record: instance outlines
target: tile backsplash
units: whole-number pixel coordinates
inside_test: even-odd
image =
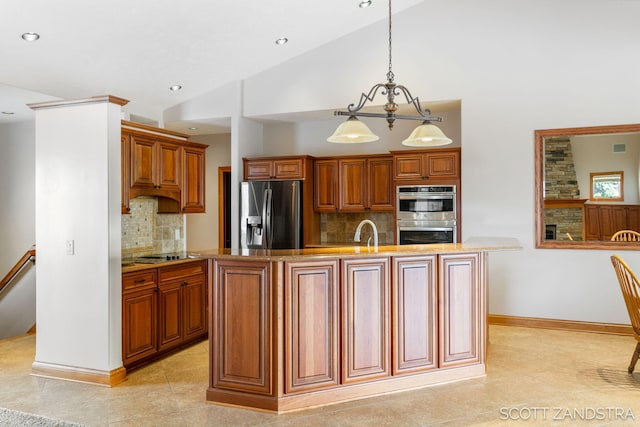
[[[158,206],[157,199],[150,197],[140,197],[130,200],[130,214],[122,215],[122,255],[146,255],[154,253],[182,252],[186,250],[186,243],[184,229],[184,214],[157,214]]]
[[[364,219],[368,219],[374,222],[378,231],[379,245],[392,245],[394,241],[394,226],[393,213],[376,212],[378,213],[331,213],[321,214],[320,218],[321,234],[321,243],[326,244],[340,244],[353,242],[355,231],[359,223]],[[374,235],[369,226],[364,226],[361,232],[361,244],[366,244],[367,240]]]

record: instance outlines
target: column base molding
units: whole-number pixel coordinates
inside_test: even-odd
[[[127,379],[126,374],[126,369],[121,367],[111,371],[105,371],[82,368],[39,362],[33,362],[31,375],[40,377],[92,384],[109,387],[112,387],[119,384]]]

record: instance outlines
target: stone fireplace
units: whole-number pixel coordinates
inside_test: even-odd
[[[545,144],[544,221],[546,230],[553,230],[553,233],[547,233],[546,240],[583,240],[584,230],[584,203],[587,199],[580,199],[580,193],[573,158],[570,139],[565,137],[547,138]]]

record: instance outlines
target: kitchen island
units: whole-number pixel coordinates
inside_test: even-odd
[[[414,245],[369,247],[316,248],[296,250],[217,250],[204,252],[201,256],[209,258],[210,367],[207,400],[217,403],[283,412],[477,377],[485,375],[486,346],[487,254],[491,251],[520,249],[515,239],[475,239],[462,244]]]

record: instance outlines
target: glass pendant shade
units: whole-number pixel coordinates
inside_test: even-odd
[[[402,144],[408,146],[416,146],[420,147],[427,146],[437,146],[446,145],[452,143],[452,140],[445,135],[440,129],[429,121],[424,121],[421,125],[415,128],[408,138],[403,141]]]
[[[379,137],[373,133],[368,127],[354,116],[350,116],[348,120],[339,125],[336,130],[327,140],[328,142],[335,143],[360,143],[371,142],[379,140]]]

